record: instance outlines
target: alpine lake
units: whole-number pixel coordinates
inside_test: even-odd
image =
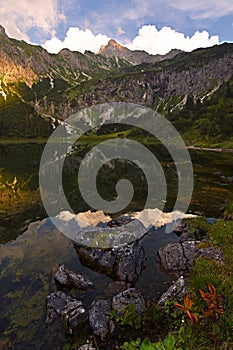
[[[40,221],[47,217],[40,198],[39,183],[39,166],[45,143],[29,141],[31,142],[0,142],[0,296],[0,349],[29,350],[33,349],[48,350],[63,349],[66,342],[60,321],[46,328],[45,323],[46,314],[45,299],[54,290],[53,277],[59,265],[64,263],[67,268],[83,274],[93,281],[95,286],[93,290],[83,292],[72,290],[70,295],[77,296],[87,307],[94,298],[111,298],[111,292],[109,287],[111,279],[82,265],[73,247],[73,242],[59,232],[49,221],[40,228]],[[188,213],[203,215],[208,218],[222,219],[225,202],[233,197],[233,152],[219,152],[189,149],[193,166],[194,178],[194,190]],[[146,201],[148,188],[144,174],[136,165],[128,161],[120,160],[113,160],[102,167],[97,177],[97,187],[100,195],[107,200],[113,200],[116,196],[115,185],[120,178],[128,178],[132,184],[135,192],[132,201],[121,214],[143,210]],[[164,227],[152,230],[142,241],[147,257],[147,266],[136,283],[136,287],[141,289],[146,299],[155,300],[167,289],[173,277],[159,269],[156,258],[157,249],[169,242],[177,241],[177,236],[173,233],[165,233]],[[66,158],[63,170],[63,183],[64,191],[74,212],[84,212],[90,209],[82,198],[78,188],[78,168],[84,156],[92,147],[94,143],[84,140],[77,144],[72,155]],[[177,196],[178,180],[175,164],[167,153],[156,144],[151,143],[146,146],[155,154],[163,168],[167,183],[167,195],[164,211],[172,211]],[[80,345],[86,343],[88,336],[88,330],[84,329],[79,336]]]

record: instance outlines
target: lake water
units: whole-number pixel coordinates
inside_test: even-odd
[[[0,145],[0,263],[0,307],[1,311],[0,322],[0,349],[62,349],[65,342],[61,326],[59,322],[48,328],[44,327],[45,313],[45,299],[48,294],[53,291],[53,276],[59,264],[64,263],[68,267],[77,272],[82,272],[94,282],[96,289],[78,295],[87,306],[95,297],[103,297],[110,298],[109,285],[112,280],[105,276],[82,266],[70,240],[57,231],[48,221],[41,227],[40,222],[46,215],[41,202],[38,187],[38,174],[40,159],[45,145],[30,143],[26,144],[16,144]],[[208,217],[220,218],[223,214],[222,208],[228,198],[233,198],[232,178],[233,174],[233,153],[225,153],[198,151],[191,150],[190,154],[193,162],[195,185],[189,212],[202,214]],[[124,211],[138,211],[143,209],[147,194],[147,184],[142,172],[136,167],[128,162],[116,161],[103,167],[98,176],[98,189],[103,198],[110,200],[116,195],[115,188],[116,181],[127,176],[134,186],[135,192],[132,202]],[[156,259],[156,252],[158,248],[170,241],[176,241],[177,237],[173,233],[167,234],[161,229],[153,230],[144,238],[143,243],[149,263],[136,284],[145,294],[146,298],[156,300],[169,284],[172,277],[159,270]],[[71,206],[75,212],[85,211],[89,209],[88,205],[84,202],[78,190],[77,173],[79,164],[85,153],[92,147],[86,144],[81,144],[77,149],[73,157],[68,158],[65,164],[63,174],[63,185]],[[162,153],[161,161],[165,172],[168,185],[168,193],[165,210],[170,211],[173,207],[177,193],[177,176],[174,165],[167,155]],[[80,344],[85,343],[89,333],[84,331],[80,336]],[[156,147],[149,146],[156,154]]]

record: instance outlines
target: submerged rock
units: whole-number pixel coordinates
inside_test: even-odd
[[[75,248],[83,265],[90,267],[95,270],[100,271],[115,278],[116,279],[121,281],[132,282],[136,282],[145,266],[146,261],[144,249],[143,248],[138,241],[131,244],[127,244],[116,247],[110,250],[106,250],[98,248],[87,248],[73,244]]]
[[[140,291],[139,291],[134,288],[130,288],[118,294],[113,297],[112,302],[112,309],[115,310],[118,315],[121,316],[124,310],[127,305],[132,304],[136,306],[136,310],[135,310],[138,314],[142,314],[145,309],[145,301]]]
[[[65,329],[69,334],[72,334],[79,324],[88,320],[88,314],[81,301],[74,299],[70,297],[67,297],[66,302],[66,304],[61,313]]]
[[[112,333],[115,327],[114,323],[113,322],[110,318],[110,305],[108,301],[106,300],[96,300],[94,301],[93,301],[89,310],[89,321],[91,329],[92,329],[94,334],[98,336],[103,340],[105,339],[107,335]]]
[[[165,293],[163,293],[158,302],[159,307],[160,306],[163,306],[166,302],[167,301],[178,301],[184,298],[185,295],[187,291],[186,288],[185,281],[183,276],[180,277],[180,278],[171,285]]]
[[[62,286],[64,286],[70,288],[74,287],[72,288],[85,289],[83,290],[89,289],[94,287],[94,285],[91,281],[86,278],[81,274],[77,274],[74,272],[70,270],[66,270],[64,265],[61,265],[56,273],[54,278],[55,282],[56,283]]]

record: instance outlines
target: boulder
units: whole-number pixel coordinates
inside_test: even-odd
[[[61,316],[62,311],[64,308],[66,304],[67,299],[67,295],[64,292],[58,291],[57,292],[51,293],[46,299],[47,316],[46,319],[45,324],[48,325],[52,324],[53,322]]]
[[[136,306],[136,310],[135,310],[138,314],[142,314],[145,309],[145,301],[140,291],[139,291],[134,288],[130,288],[114,296],[112,300],[112,309],[115,310],[118,316],[122,316],[122,313],[127,305],[132,304]]]
[[[167,301],[179,301],[183,299],[187,292],[186,287],[185,281],[183,276],[180,277],[180,278],[171,285],[165,293],[163,293],[158,302],[159,307],[160,306],[163,306],[166,302]]]
[[[66,304],[61,313],[64,326],[64,327],[67,332],[67,333],[72,334],[79,324],[88,320],[88,314],[81,301],[74,299],[70,297],[67,297],[66,302]]]
[[[146,259],[144,250],[138,241],[131,244],[126,244],[113,248],[109,250],[105,250],[100,248],[86,248],[82,246],[78,246],[74,244],[76,250],[82,264],[91,268],[94,270],[102,272],[118,280],[128,282],[136,282],[145,266]]]
[[[193,265],[197,250],[195,241],[186,241],[182,243],[169,243],[164,247],[160,248],[157,253],[159,262],[162,268],[169,271],[179,272],[187,270],[189,270]]]
[[[193,266],[197,257],[201,257],[213,260],[220,263],[223,261],[224,257],[221,251],[213,247],[209,246],[202,248],[202,245],[200,241],[188,240],[181,243],[170,243],[163,247],[158,250],[157,254],[159,262],[162,268],[168,271],[181,272],[190,270]]]
[[[54,280],[56,284],[67,287],[68,288],[72,288],[85,289],[83,290],[89,289],[94,287],[94,285],[91,281],[86,278],[81,274],[77,274],[74,272],[70,270],[65,269],[65,265],[61,265],[55,275]]]
[[[110,318],[110,305],[108,301],[106,300],[96,300],[94,301],[93,301],[89,310],[89,321],[91,329],[92,329],[94,334],[98,336],[103,340],[105,339],[107,335],[112,333],[115,327],[114,323],[113,322]]]

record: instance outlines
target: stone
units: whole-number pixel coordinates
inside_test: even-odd
[[[202,248],[201,247],[200,241],[189,240],[181,243],[170,243],[163,247],[158,250],[157,254],[159,262],[162,268],[168,271],[181,272],[190,270],[193,266],[197,257],[201,257],[213,260],[220,263],[223,261],[224,257],[221,251],[213,247],[209,246]]]
[[[114,268],[115,274],[118,280],[132,283],[137,281],[142,271],[145,267],[146,260],[145,253],[143,248],[138,241],[137,242],[113,248],[113,252],[116,257]]]
[[[124,309],[127,305],[132,304],[136,306],[136,310],[135,310],[138,314],[142,314],[145,309],[145,301],[140,291],[139,291],[134,288],[130,288],[114,296],[112,300],[112,309],[116,311],[117,315],[121,316]]]
[[[184,232],[188,232],[190,228],[189,224],[180,222],[173,230],[173,232],[179,236]]]
[[[163,293],[158,302],[159,307],[160,306],[163,306],[166,302],[167,301],[179,301],[182,299],[183,299],[187,292],[186,287],[185,281],[183,276],[180,277],[180,278],[171,285],[165,293]]]
[[[169,243],[164,247],[160,248],[157,253],[159,262],[160,262],[161,267],[165,269],[165,270],[179,272],[184,271],[191,268],[193,265],[196,252],[196,242],[194,241],[186,241],[182,243]]]
[[[110,318],[110,305],[108,301],[106,300],[96,300],[94,301],[93,301],[89,310],[89,320],[90,326],[93,331],[93,333],[101,338],[101,340],[104,340],[108,334],[111,334],[114,330],[115,326],[113,321]]]
[[[57,292],[51,293],[46,299],[47,316],[46,319],[45,324],[48,325],[52,324],[53,322],[61,316],[62,311],[64,308],[66,304],[67,299],[67,295],[64,292],[58,291]]]
[[[54,279],[55,283],[60,284],[58,285],[64,286],[68,288],[72,288],[85,289],[83,290],[89,289],[94,287],[94,285],[91,281],[86,278],[81,274],[77,274],[74,272],[70,270],[66,270],[64,265],[61,265],[55,275]]]
[[[179,242],[180,243],[182,243],[186,241],[195,241],[196,239],[196,237],[194,233],[189,231],[183,231],[180,237]]]
[[[108,293],[106,294],[112,296],[120,293],[125,290],[129,288],[129,285],[123,281],[112,281],[108,286],[105,292]]]
[[[78,300],[74,299],[70,297],[67,297],[66,302],[66,304],[61,313],[65,329],[69,334],[72,334],[79,324],[88,320],[88,314],[82,302]]]
[[[89,344],[84,344],[86,345],[82,345],[81,348],[80,346],[78,350],[96,350],[96,348],[94,348]]]
[[[99,248],[87,248],[80,246],[74,245],[75,248],[82,264],[89,267],[97,271],[102,272],[118,280],[133,283],[131,282],[136,282],[145,266],[146,262],[145,253],[143,248],[138,241],[131,244],[127,244],[112,248],[111,250],[106,250]]]

